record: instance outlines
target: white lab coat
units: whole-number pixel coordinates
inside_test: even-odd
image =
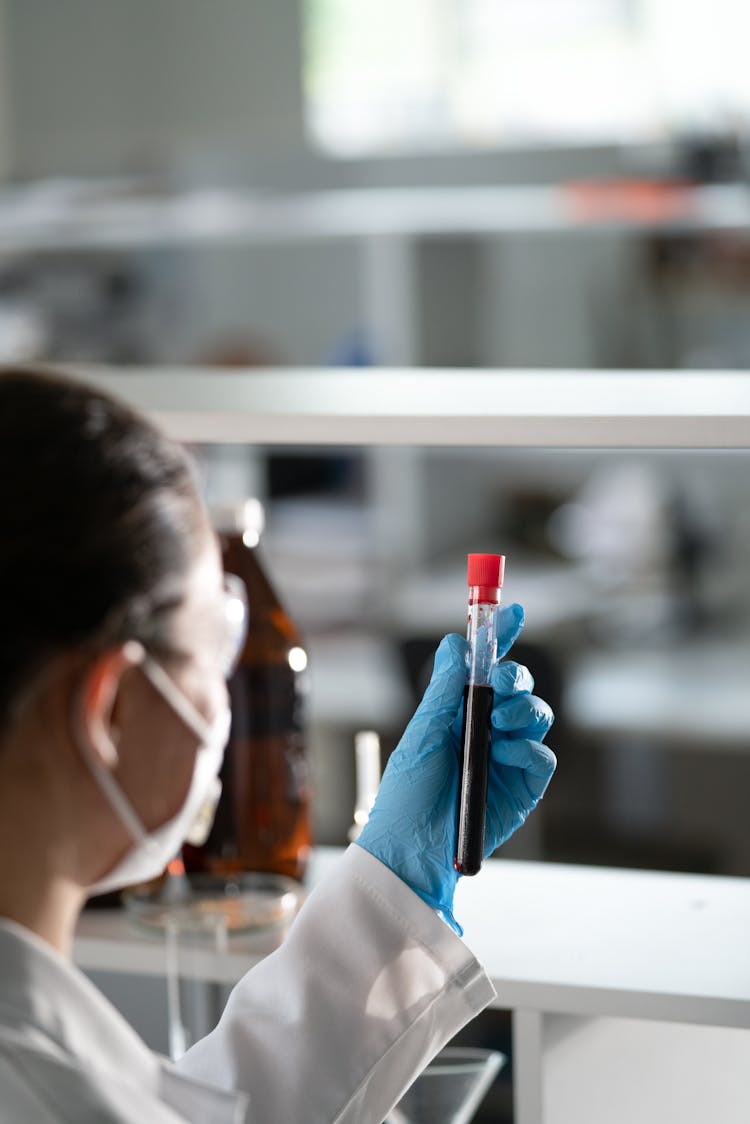
[[[334,871],[310,896],[281,947],[247,973],[234,989],[217,1028],[192,1048],[176,1066],[151,1051],[88,979],[36,936],[11,921],[0,921],[0,1124],[186,1124],[379,1124],[430,1058],[495,996],[484,970],[450,929],[394,874],[361,848],[352,846]]]

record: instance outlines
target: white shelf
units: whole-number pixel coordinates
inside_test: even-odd
[[[550,448],[750,448],[750,373],[730,371],[595,371],[372,369],[257,369],[248,371],[202,368],[70,368],[149,414],[176,439],[189,442],[301,445],[415,445]]]
[[[486,967],[498,992],[497,1008],[626,1017],[750,1028],[750,961],[746,952],[750,927],[750,880],[497,860],[486,863],[479,877],[460,881],[455,913],[464,925],[466,941]],[[85,969],[149,975],[164,974],[164,953],[161,941],[137,933],[122,914],[88,912],[79,923],[74,949],[75,962]],[[232,938],[227,953],[204,952],[193,959],[195,975],[222,983],[234,983],[252,964],[279,944],[279,934]],[[318,848],[311,870],[312,884],[329,871],[341,852],[333,848]]]
[[[228,243],[249,245],[349,238],[415,237],[455,235],[474,237],[493,234],[612,230],[697,232],[717,230],[746,230],[750,225],[750,192],[743,183],[678,189],[652,208],[608,214],[604,213],[588,213],[575,186],[557,185],[478,186],[455,188],[391,188],[323,191],[300,194],[269,194],[223,189],[198,190],[170,196],[139,195],[133,185],[109,189],[108,183],[52,181],[0,193],[0,252],[72,249],[135,249],[154,246]]]

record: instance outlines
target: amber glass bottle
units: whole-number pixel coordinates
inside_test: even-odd
[[[301,636],[282,605],[257,556],[258,529],[250,523],[243,528],[243,513],[250,505],[242,505],[228,521],[226,512],[217,515],[216,523],[222,539],[224,568],[244,580],[249,602],[249,631],[243,655],[229,684],[233,722],[221,775],[223,789],[212,830],[206,843],[198,848],[186,844],[183,853],[186,871],[229,875],[242,871],[267,871],[301,879],[305,873],[311,842],[309,767],[305,747],[304,722],[307,659]]]

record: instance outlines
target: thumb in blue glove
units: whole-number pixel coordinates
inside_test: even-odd
[[[453,898],[458,876],[453,866],[456,838],[462,708],[468,643],[458,635],[446,635],[436,653],[432,677],[421,703],[390,758],[370,817],[356,842],[389,867],[460,934],[461,930],[453,915]],[[491,753],[484,855],[489,855],[522,824],[543,795],[556,765],[554,754],[541,743],[554,720],[549,705],[532,694],[533,680],[527,669],[508,661],[496,663],[490,676],[495,696],[491,720]],[[524,615],[519,604],[498,609],[498,656],[506,655],[523,627]]]

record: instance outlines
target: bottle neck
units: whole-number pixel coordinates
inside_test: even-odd
[[[253,547],[258,545],[265,526],[265,514],[262,504],[256,499],[250,498],[236,504],[212,505],[209,510],[210,517],[215,530],[220,534],[241,537],[246,546]]]

